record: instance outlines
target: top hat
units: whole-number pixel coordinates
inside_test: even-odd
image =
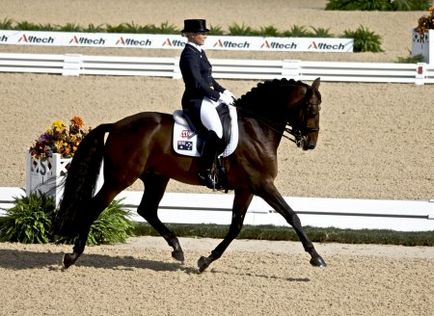
[[[205,32],[209,32],[209,29],[206,28],[206,20],[204,19],[188,19],[184,20],[184,29],[180,32],[185,33],[189,33],[187,32],[196,33]]]

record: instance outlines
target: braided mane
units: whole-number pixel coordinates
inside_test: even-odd
[[[285,107],[288,95],[295,87],[304,87],[309,88],[308,85],[300,81],[290,80],[284,78],[282,79],[277,79],[262,82],[245,94],[240,97],[235,103],[235,106],[241,108],[245,109],[247,113],[257,114],[262,117],[277,118],[284,114],[287,110]]]

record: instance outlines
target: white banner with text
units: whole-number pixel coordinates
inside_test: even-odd
[[[139,48],[162,49],[182,49],[186,42],[186,38],[179,35],[149,34],[103,33],[58,32],[0,30],[0,45],[26,45],[49,46],[86,47],[119,48]],[[250,51],[307,52],[353,52],[354,39],[346,38],[326,38],[276,37],[240,36],[219,36],[209,35],[204,48],[208,50],[227,50]]]

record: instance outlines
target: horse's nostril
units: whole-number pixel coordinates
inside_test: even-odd
[[[313,150],[316,146],[316,144],[309,143],[311,144],[307,144],[309,145],[307,146],[309,150]]]

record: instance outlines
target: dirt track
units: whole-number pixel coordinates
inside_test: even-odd
[[[161,238],[155,237],[131,239],[130,244],[89,248],[78,264],[65,272],[61,272],[59,263],[63,251],[70,251],[69,247],[37,245],[0,244],[0,271],[2,283],[0,315],[69,315],[73,314],[90,315],[313,315],[407,315],[428,316],[434,314],[434,278],[432,272],[434,261],[434,248],[355,245],[318,245],[318,249],[330,265],[325,269],[317,269],[309,265],[307,256],[298,242],[235,241],[223,257],[202,274],[196,273],[196,262],[200,255],[206,255],[219,241],[210,239],[181,239],[187,256],[185,265],[179,265],[170,258],[170,251]]]
[[[311,268],[299,243],[236,241],[224,256],[201,275],[196,274],[196,260],[213,249],[218,241],[182,239],[188,259],[183,267],[173,261],[161,238],[139,238],[122,245],[89,248],[76,266],[63,273],[59,264],[63,252],[70,251],[70,246],[0,244],[1,305],[0,315],[116,315],[427,315],[434,315],[434,281],[432,271],[434,256],[432,248],[337,245],[316,245],[330,266],[324,270]],[[433,199],[434,168],[433,87],[395,84],[348,84],[323,82],[320,89],[323,99],[319,145],[312,153],[302,153],[285,141],[279,149],[280,172],[276,185],[284,195],[302,196],[404,199]],[[209,52],[210,57],[231,58],[379,61],[391,62],[408,55],[410,32],[423,12],[324,12],[325,0],[303,1],[299,0],[245,1],[159,1],[108,0],[98,1],[36,0],[32,1],[0,0],[1,18],[40,23],[116,24],[133,21],[137,24],[170,22],[181,26],[184,17],[205,17],[213,25],[227,26],[234,22],[255,27],[273,25],[282,30],[297,25],[329,28],[335,34],[363,25],[383,36],[385,53],[339,54],[275,54]],[[178,108],[183,88],[181,81],[160,78],[70,77],[27,74],[0,74],[1,115],[0,134],[3,140],[0,153],[0,186],[25,186],[25,152],[35,138],[57,119],[67,120],[75,115],[81,115],[89,126],[116,120],[126,115],[147,110],[170,112]],[[0,52],[23,52],[109,54],[140,56],[177,56],[178,51],[80,49],[71,51],[64,48],[7,47],[0,44]],[[257,82],[224,80],[220,82],[239,96],[251,89]],[[200,188],[171,183],[168,191],[207,192]],[[132,189],[141,189],[141,184],[135,184]]]

